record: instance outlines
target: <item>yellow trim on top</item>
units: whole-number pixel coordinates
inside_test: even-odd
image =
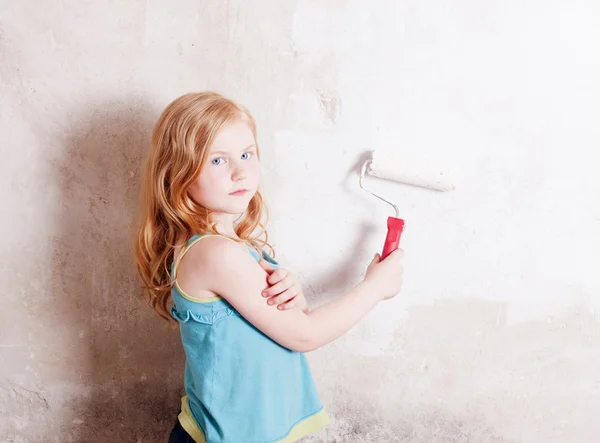
[[[222,299],[222,297],[217,295],[213,297],[199,298],[190,296],[182,290],[177,281],[176,280],[175,285],[174,285],[180,295],[184,298],[190,301],[197,303],[208,303],[220,300]]]
[[[307,435],[323,428],[329,424],[330,420],[324,409],[321,409],[320,411],[305,418],[295,425],[287,435],[282,439],[273,443],[292,443]],[[179,422],[184,429],[192,438],[197,443],[206,443],[206,439],[202,430],[194,418],[189,407],[189,400],[187,396],[183,396],[182,401],[181,412],[178,417]]]
[[[197,423],[193,416],[189,407],[189,400],[187,396],[184,396],[181,401],[182,405],[181,407],[181,411],[178,417],[179,422],[184,429],[192,438],[196,443],[207,443],[203,432]]]
[[[325,427],[330,423],[330,419],[324,409],[321,409],[320,411],[304,419],[295,425],[287,436],[281,440],[277,441],[277,443],[290,443],[295,442],[311,433],[315,432]]]
[[[202,298],[196,297],[191,296],[184,291],[179,284],[177,280],[177,271],[180,263],[184,256],[191,248],[194,245],[201,240],[208,237],[212,236],[216,236],[224,238],[237,243],[236,241],[228,237],[222,235],[216,234],[208,234],[199,237],[192,242],[188,245],[186,245],[179,255],[175,263],[173,271],[174,286],[182,297],[190,301],[198,303],[208,303],[217,301],[222,299],[222,297],[218,296]]]

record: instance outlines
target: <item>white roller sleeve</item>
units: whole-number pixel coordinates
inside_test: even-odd
[[[430,160],[406,153],[393,153],[377,151],[373,151],[372,155],[372,159],[367,172],[372,175],[380,178],[404,183],[436,190],[446,191],[455,189],[454,173],[444,168]]]

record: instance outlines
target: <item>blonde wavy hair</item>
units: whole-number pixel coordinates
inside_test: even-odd
[[[252,116],[246,108],[214,92],[202,92],[183,95],[169,104],[160,116],[153,129],[150,150],[144,166],[140,197],[139,223],[134,246],[136,264],[150,305],[158,315],[167,320],[173,320],[169,314],[170,292],[173,284],[170,270],[177,239],[183,236],[187,239],[195,234],[204,233],[218,234],[215,225],[211,220],[211,211],[195,202],[188,194],[189,187],[196,180],[203,169],[211,146],[217,134],[226,124],[241,120],[248,124],[256,139],[256,125]],[[238,220],[235,231],[240,240],[259,250],[266,245],[273,254],[263,220],[268,215],[261,192],[257,192],[251,200],[246,211]]]

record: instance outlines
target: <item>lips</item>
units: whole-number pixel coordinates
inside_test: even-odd
[[[229,194],[230,195],[236,196],[240,196],[245,194],[249,191],[246,189],[241,189],[236,191],[235,191]]]

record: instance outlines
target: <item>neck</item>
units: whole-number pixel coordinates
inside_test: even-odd
[[[214,223],[215,221],[217,231],[221,234],[235,239],[239,239],[237,235],[234,228],[234,223],[239,217],[239,215],[226,214],[222,213],[212,213],[211,217]]]

